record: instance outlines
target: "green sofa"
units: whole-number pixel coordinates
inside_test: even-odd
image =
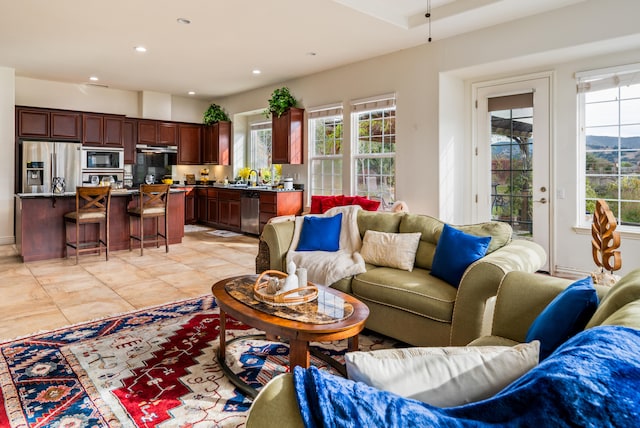
[[[465,345],[480,336],[487,299],[496,295],[498,286],[507,272],[514,271],[535,272],[545,263],[546,255],[542,247],[532,242],[523,240],[511,240],[512,230],[508,223],[490,222],[455,227],[472,235],[492,237],[487,255],[467,268],[458,287],[453,286],[429,274],[437,245],[444,223],[438,219],[424,215],[405,213],[372,212],[363,210],[358,212],[357,222],[361,238],[369,230],[393,233],[421,232],[421,239],[416,254],[414,268],[411,272],[394,268],[367,264],[365,273],[343,279],[330,286],[356,297],[369,307],[370,315],[365,326],[371,330],[415,346],[430,346]],[[270,269],[285,271],[286,255],[293,238],[295,221],[268,223],[261,234],[260,248],[256,263],[257,273]]]
[[[513,345],[523,341],[530,326],[543,309],[563,290],[574,281],[566,279],[537,274],[518,272],[511,272],[506,275],[501,283],[497,294],[491,334],[474,340],[470,345]],[[247,428],[259,428],[271,426],[275,423],[291,428],[304,427],[296,400],[292,374],[288,373],[277,377],[264,387],[252,405],[247,422]],[[613,287],[595,286],[601,299],[598,308],[587,324],[586,329],[601,325],[620,325],[640,330],[640,268],[626,275]]]

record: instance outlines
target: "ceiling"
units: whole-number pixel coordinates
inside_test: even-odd
[[[56,0],[0,0],[0,66],[14,68],[17,76],[81,84],[94,84],[122,90],[151,91],[187,96],[188,91],[196,92],[192,96],[207,100],[277,83],[376,56],[426,43],[429,29],[425,15],[427,4],[431,4],[432,23],[431,30],[434,42],[470,31],[577,3],[584,0],[306,0],[187,0]],[[147,47],[146,53],[135,52],[135,46]],[[179,24],[177,18],[189,19],[191,24]],[[252,74],[253,69],[261,69],[261,74]],[[89,76],[100,79],[91,83]]]

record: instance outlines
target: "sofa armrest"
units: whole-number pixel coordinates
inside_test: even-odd
[[[572,280],[541,274],[536,274],[524,272],[510,272],[504,277],[497,294],[491,334],[518,342],[524,342],[529,328],[536,318],[552,300],[570,284]]]
[[[266,224],[260,238],[268,246],[269,254],[269,268],[281,271],[286,272],[286,255],[293,239],[295,223],[294,221],[286,221]]]
[[[460,281],[453,312],[450,342],[451,346],[464,346],[481,335],[482,321],[486,306],[487,299],[496,295],[500,284],[507,272],[513,271],[534,272],[544,265],[546,258],[546,254],[543,248],[534,242],[523,240],[515,240],[491,253],[469,266]]]

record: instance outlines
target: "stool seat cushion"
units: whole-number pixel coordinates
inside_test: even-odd
[[[154,216],[164,215],[165,211],[164,207],[154,207],[146,208],[142,210],[138,207],[127,210],[129,213],[135,215]]]
[[[78,214],[75,210],[74,212],[65,213],[64,217],[68,219],[75,220],[79,219],[80,220],[102,220],[106,218],[106,212],[86,212]]]

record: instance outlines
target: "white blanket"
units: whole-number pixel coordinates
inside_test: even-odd
[[[288,264],[291,260],[299,267],[307,268],[307,280],[317,285],[330,285],[343,278],[366,272],[365,263],[359,252],[362,245],[357,223],[357,212],[362,208],[357,205],[351,205],[332,208],[323,214],[316,215],[323,217],[330,217],[342,213],[342,217],[340,237],[340,248],[338,252],[315,251],[295,251],[298,245],[304,217],[296,217],[293,239],[286,258]]]

